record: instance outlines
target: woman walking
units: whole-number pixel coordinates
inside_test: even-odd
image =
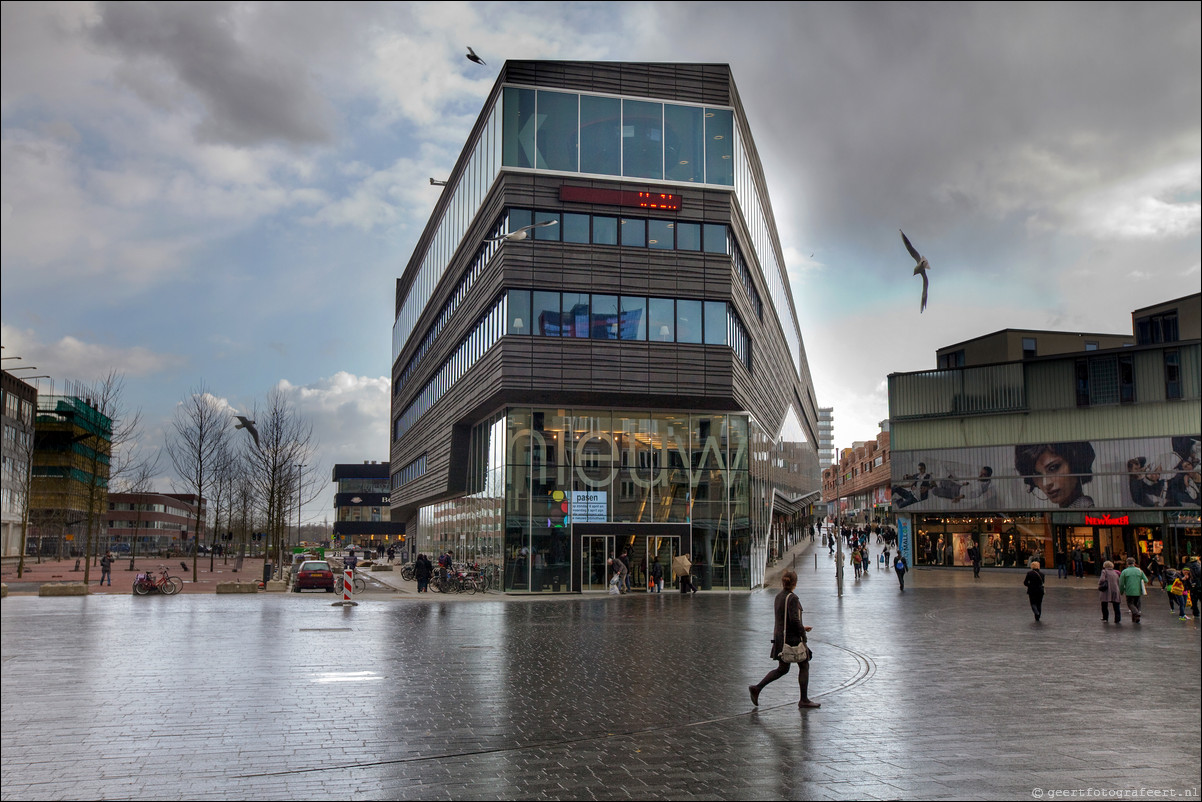
[[[1036,621],[1040,621],[1042,604],[1044,593],[1044,579],[1040,570],[1040,565],[1039,561],[1032,561],[1030,569],[1024,580],[1032,611]]]
[[[428,592],[428,584],[433,571],[433,566],[430,560],[426,557],[424,553],[420,553],[415,561],[414,572],[414,576],[418,584],[417,592]]]
[[[786,571],[781,578],[783,588],[774,602],[775,622],[770,658],[778,661],[778,666],[767,674],[758,684],[748,686],[753,705],[758,706],[759,695],[765,686],[787,674],[791,664],[779,659],[784,645],[794,646],[807,642],[806,633],[813,628],[803,625],[801,602],[793,592],[797,582],[797,574],[792,571]],[[809,660],[798,663],[800,696],[799,709],[819,708],[821,704],[808,699]]]
[[[908,566],[904,557],[899,549],[893,565],[895,571],[899,582],[900,592],[904,592],[904,577],[908,569]]]
[[[1120,601],[1121,602],[1119,573],[1115,569],[1112,561],[1108,560],[1103,563],[1103,568],[1098,582],[1099,598],[1101,604],[1102,622],[1108,622],[1109,618],[1108,603],[1113,609],[1115,624],[1121,623]]]

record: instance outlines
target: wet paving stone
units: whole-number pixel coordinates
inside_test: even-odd
[[[802,560],[800,592],[815,654],[810,692],[823,708],[799,712],[795,674],[766,687],[756,710],[745,688],[768,672],[773,592],[478,600],[366,598],[355,608],[331,607],[328,595],[8,597],[0,608],[2,671],[0,758],[2,799],[250,798],[451,799],[1030,799],[1059,790],[1096,788],[1100,793],[1199,792],[1202,743],[1199,630],[1147,597],[1143,624],[1103,625],[1088,580],[1050,580],[1042,623],[1033,622],[1018,575],[998,571],[979,584],[961,572],[912,572],[903,595],[889,572],[878,572],[836,595],[829,559]]]

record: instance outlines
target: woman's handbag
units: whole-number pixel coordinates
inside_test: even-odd
[[[804,663],[811,659],[812,655],[804,639],[801,643],[794,645],[783,644],[780,652],[778,656],[779,660],[786,663]],[[787,620],[788,598],[787,596],[782,615],[782,640],[787,632]]]

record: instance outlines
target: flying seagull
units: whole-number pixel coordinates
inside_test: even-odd
[[[521,227],[511,232],[499,236],[485,239],[489,242],[506,241],[519,241],[527,239],[529,230],[558,224],[558,220],[549,220]]]
[[[472,48],[469,45],[467,48],[468,53],[466,54],[466,58],[475,63],[482,65],[486,65],[486,62],[482,58],[478,56]]]
[[[255,426],[255,421],[251,420],[244,416],[235,415],[235,418],[240,422],[234,427],[237,429],[246,429],[253,439],[257,447],[261,449],[259,437],[257,430]]]
[[[920,313],[925,310],[927,303],[929,281],[928,279],[927,272],[930,268],[928,260],[917,252],[904,233],[899,229],[905,246],[909,253],[914,259],[916,263],[913,273],[915,275],[921,274],[923,283],[921,300]]]

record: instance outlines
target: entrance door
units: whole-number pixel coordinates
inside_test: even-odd
[[[676,578],[672,568],[672,561],[680,552],[680,537],[674,537],[647,536],[641,539],[643,548],[641,559],[642,574],[645,578],[640,586],[644,589],[648,589],[646,578],[650,578],[651,572],[650,568],[654,560],[663,568],[664,587],[669,589],[673,587]]]
[[[606,592],[609,576],[609,560],[615,557],[615,538],[611,536],[585,536],[581,540],[581,592]]]

